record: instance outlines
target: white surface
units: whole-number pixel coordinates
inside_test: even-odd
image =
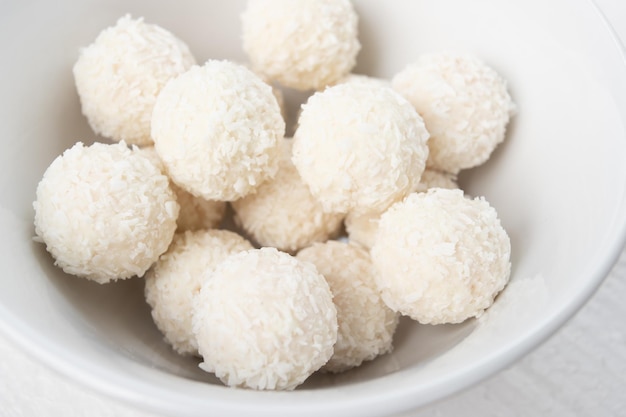
[[[626,413],[626,405],[622,392],[626,390],[625,359],[626,332],[622,320],[626,313],[626,305],[622,301],[626,295],[626,256],[622,256],[620,263],[589,304],[562,330],[547,343],[515,365],[489,380],[465,392],[411,414],[415,416],[466,415],[469,409],[475,415],[554,415],[558,416],[619,415]],[[137,411],[98,395],[60,377],[26,356],[3,339],[0,343],[0,416],[98,416],[145,417],[153,415]],[[602,0],[605,9],[626,40],[626,7],[617,0]],[[543,248],[548,252],[559,248]]]

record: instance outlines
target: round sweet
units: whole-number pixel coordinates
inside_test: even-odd
[[[179,208],[168,180],[152,163],[130,150],[124,142],[111,145],[96,143],[87,147],[79,142],[54,160],[45,172],[37,188],[37,198],[33,205],[35,212],[35,231],[55,259],[55,263],[66,272],[101,283],[143,275],[148,268],[166,251],[174,235]]]
[[[243,228],[252,238],[262,246],[271,246],[283,251],[294,252],[315,242],[325,241],[339,232],[344,216],[340,214],[324,212],[322,206],[311,194],[308,188],[302,181],[291,160],[292,139],[284,139],[281,144],[282,149],[278,172],[275,178],[262,184],[256,192],[232,203],[232,207],[235,213],[234,219],[236,224]]]
[[[151,115],[157,96],[165,84],[172,78],[186,71],[196,62],[186,44],[179,40],[171,33],[159,26],[145,23],[142,18],[134,19],[127,15],[118,20],[115,26],[103,30],[92,44],[80,50],[80,55],[73,68],[74,77],[83,112],[93,130],[98,134],[116,141],[123,140],[130,144],[146,145],[152,143],[150,132]]]
[[[193,231],[197,230],[217,228],[223,219],[226,209],[226,202],[209,200],[192,195],[172,182],[169,183],[175,194],[180,207],[180,211],[177,221],[177,234],[189,230]],[[147,146],[136,150],[141,154],[149,159],[152,163],[156,165],[163,174],[166,174],[165,167],[153,146]]]
[[[423,118],[431,135],[429,142],[430,154],[428,161],[428,167],[455,174],[461,170],[477,166],[485,162],[499,143],[504,140],[507,123],[514,112],[515,106],[507,90],[507,82],[491,68],[473,56],[447,53],[436,53],[422,56],[392,78],[392,87],[410,101]]]
[[[434,188],[424,193],[413,193],[403,201],[393,205],[381,216],[377,239],[371,250],[372,261],[378,270],[377,283],[384,301],[390,308],[425,324],[458,323],[480,314],[492,304],[495,297],[507,284],[510,274],[510,241],[497,216],[496,210],[482,198],[470,199],[463,196],[463,191]]]
[[[264,181],[273,177],[276,173],[280,151],[278,146],[284,135],[285,125],[271,87],[245,67],[228,61],[209,60],[205,65],[193,68],[169,82],[158,96],[152,116],[152,134],[157,152],[161,158],[171,179],[182,188],[194,195],[208,200],[231,201],[240,198],[253,191]]]
[[[152,309],[151,314],[156,325],[164,335],[166,341],[180,354],[198,355],[197,344],[192,327],[193,298],[200,290],[201,285],[204,280],[216,266],[230,255],[253,248],[249,242],[237,234],[226,230],[201,230],[193,232],[189,231],[181,234],[176,234],[168,250],[145,275],[145,298]]]
[[[376,271],[367,250],[352,244],[335,241],[329,241],[325,243],[317,243],[299,252],[297,258],[314,264],[319,272],[325,277],[333,294],[333,300],[337,309],[337,318],[339,329],[333,355],[321,370],[335,373],[345,371],[392,350],[393,337],[398,323],[399,315],[387,307],[381,297],[375,282]]]
[[[334,82],[349,73],[356,63],[356,57],[361,47],[358,38],[358,16],[349,0],[249,0],[246,10],[242,13],[242,31],[243,47],[254,68],[260,72],[288,87],[301,90],[320,89]]]
[[[199,366],[208,372],[212,372],[228,386],[238,386],[266,390],[292,390],[326,363],[333,353],[333,346],[337,340],[337,314],[328,284],[311,263],[300,261],[289,255],[272,248],[260,248],[233,255],[220,264],[203,284],[201,290],[194,303],[193,325],[200,353],[205,361]]]
[[[312,193],[322,204],[326,211],[346,213],[351,210],[362,212],[383,210],[415,188],[424,169],[428,151],[427,142],[429,135],[420,116],[408,102],[392,89],[364,83],[347,83],[328,88],[311,96],[303,108],[294,137],[293,161],[300,175]]]
[[[369,212],[365,213],[349,212],[345,219],[345,225],[350,241],[357,243],[369,249],[374,245],[378,228],[378,223],[382,212]],[[413,192],[424,192],[431,188],[439,188],[454,189],[458,188],[455,177],[449,174],[426,168],[423,173],[417,186]]]

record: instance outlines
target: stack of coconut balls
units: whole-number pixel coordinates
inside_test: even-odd
[[[250,0],[242,16],[243,47],[250,61],[247,65],[211,59],[199,66],[185,43],[163,28],[125,15],[81,51],[73,71],[83,113],[94,131],[111,143],[76,144],[54,160],[39,183],[34,204],[36,235],[65,272],[103,284],[136,276],[145,278],[145,295],[155,322],[172,348],[182,354],[202,357],[201,368],[213,373],[227,385],[262,389],[293,389],[316,371],[342,372],[390,351],[400,314],[426,324],[458,323],[481,314],[505,286],[510,274],[510,241],[493,207],[482,198],[469,198],[455,185],[458,172],[484,163],[503,138],[514,107],[505,82],[493,69],[470,55],[440,53],[420,56],[389,80],[351,74],[360,48],[355,10],[349,0]],[[300,110],[294,137],[285,139],[285,123],[279,103],[281,87],[313,92]],[[229,203],[235,226],[226,231],[224,216]]]

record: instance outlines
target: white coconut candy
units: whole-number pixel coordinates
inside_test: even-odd
[[[333,355],[321,370],[335,373],[342,372],[360,365],[364,362],[391,351],[393,347],[393,338],[398,322],[399,315],[393,311],[383,302],[375,281],[376,270],[373,265],[368,251],[358,246],[338,241],[329,241],[325,243],[317,243],[299,252],[297,258],[314,264],[319,272],[325,277],[333,294],[333,300],[337,309],[337,317],[339,329]]]
[[[103,30],[92,44],[80,50],[80,55],[73,68],[74,77],[83,112],[93,130],[98,134],[116,141],[123,140],[130,144],[144,145],[152,143],[150,132],[151,115],[157,96],[165,84],[172,78],[186,71],[196,62],[186,44],[164,29],[156,25],[145,23],[142,18],[134,19],[127,15],[118,20],[115,26]]]
[[[289,139],[284,139],[281,144],[282,151],[279,169],[275,178],[264,183],[258,188],[256,192],[232,203],[235,214],[234,220],[241,227],[256,241],[263,246],[271,246],[287,252],[294,252],[315,242],[325,241],[339,232],[344,215],[324,212],[323,208],[320,202],[312,196],[308,188],[302,181],[291,160],[293,140]]]
[[[293,161],[302,179],[327,211],[346,213],[352,210],[360,212],[381,211],[406,195],[417,186],[424,168],[428,152],[427,142],[429,135],[421,118],[410,103],[392,89],[365,83],[348,83],[331,87],[316,93],[303,106],[297,129],[294,135]]]
[[[300,90],[319,89],[333,83],[350,72],[356,63],[356,57],[361,47],[358,37],[358,16],[349,0],[249,0],[246,10],[242,13],[242,31],[243,47],[255,69],[285,86]]]
[[[431,135],[429,142],[430,154],[427,165],[435,169],[456,174],[461,170],[478,166],[486,161],[498,144],[504,140],[507,125],[515,110],[515,106],[507,90],[507,83],[498,73],[476,57],[466,54],[456,54],[444,52],[424,55],[394,76],[392,80],[393,88],[409,100],[423,118]]]
[[[180,354],[198,355],[197,345],[192,326],[193,298],[197,295],[204,280],[218,264],[233,254],[253,248],[250,242],[235,233],[224,230],[201,230],[193,232],[189,231],[181,234],[176,234],[168,250],[145,275],[145,295],[147,303],[151,306],[152,318],[159,329],[164,335],[166,341]]]
[[[193,322],[199,350],[203,358],[202,369],[212,372],[228,386],[237,386],[263,390],[290,390],[295,388],[326,363],[333,353],[333,347],[337,340],[337,314],[327,282],[311,263],[300,261],[289,255],[272,248],[263,248],[244,252],[231,256],[219,265],[204,283],[195,303]]]
[[[492,304],[495,297],[505,286],[509,279],[511,266],[510,259],[511,247],[509,237],[501,225],[495,209],[482,198],[469,199],[459,190],[433,188],[424,193],[413,193],[403,201],[393,205],[381,217],[376,241],[371,250],[372,259],[379,272],[377,282],[384,301],[390,308],[425,324],[457,323],[479,315]]]
[[[35,231],[55,259],[55,264],[62,268],[65,272],[102,283],[142,275],[167,249],[174,235],[179,208],[167,177],[145,158],[130,150],[124,142],[111,145],[96,143],[87,147],[79,142],[54,160],[45,172],[37,188],[37,198],[33,205],[35,210]]]
[[[277,170],[280,151],[279,146],[285,131],[285,123],[281,115],[279,106],[270,86],[245,67],[228,61],[209,60],[201,67],[196,66],[169,82],[163,89],[156,102],[152,117],[152,134],[157,152],[162,160],[171,179],[182,188],[194,195],[209,200],[232,201],[251,193],[263,182],[273,177]]]

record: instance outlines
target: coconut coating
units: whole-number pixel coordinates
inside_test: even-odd
[[[264,181],[273,177],[276,173],[280,151],[278,146],[284,135],[285,125],[271,87],[245,67],[228,61],[209,60],[201,67],[196,66],[168,83],[159,94],[152,116],[152,134],[157,152],[161,158],[171,179],[182,188],[194,195],[208,200],[231,201],[240,198],[253,191]]]
[[[311,263],[300,261],[289,255],[272,248],[260,248],[233,255],[220,264],[203,284],[195,303],[193,323],[200,353],[205,361],[199,366],[208,372],[212,372],[227,385],[266,390],[292,390],[326,363],[333,353],[333,346],[337,340],[337,313],[328,284]]]
[[[499,143],[504,140],[507,123],[514,112],[515,106],[507,90],[507,83],[499,74],[480,60],[470,55],[445,53],[423,55],[392,78],[392,86],[412,103],[423,118],[431,135],[429,143],[430,153],[428,166],[439,170],[456,174],[461,170],[477,166],[485,162]]]
[[[362,212],[383,210],[415,188],[424,169],[428,151],[427,142],[429,135],[420,116],[408,102],[392,89],[365,83],[347,83],[328,88],[311,96],[303,108],[294,137],[293,161],[302,179],[327,211],[346,213],[351,210]]]
[[[356,57],[361,47],[358,37],[358,16],[349,0],[249,0],[247,7],[242,15],[242,30],[243,48],[255,69],[260,72],[288,87],[301,90],[320,89],[338,80],[350,72],[356,63]]]
[[[359,74],[350,73],[337,81],[332,85],[336,85],[350,83],[362,83],[369,84],[382,87],[386,87],[391,88],[391,82],[385,79]]]
[[[282,150],[278,173],[275,178],[262,184],[256,192],[232,203],[235,214],[234,221],[241,227],[255,240],[262,246],[271,246],[283,251],[294,252],[315,242],[325,241],[339,232],[344,216],[340,214],[324,212],[321,204],[311,194],[308,188],[302,181],[296,169],[291,161],[292,140],[286,139],[281,142]]]
[[[274,84],[274,83],[270,78],[263,74],[254,70],[253,68],[246,67],[252,70],[261,80],[267,84],[272,88],[272,92],[278,103],[283,119],[285,119],[287,113],[286,109],[285,98],[282,90]]]
[[[177,233],[181,233],[188,230],[194,231],[196,230],[217,228],[223,220],[226,208],[226,202],[206,200],[204,198],[196,197],[181,188],[171,181],[170,185],[175,194],[180,207],[180,211],[177,220]],[[161,170],[162,173],[166,174],[165,167],[153,146],[149,146],[137,149],[139,153],[146,157]]]
[[[334,348],[334,354],[322,369],[329,372],[342,372],[360,365],[364,362],[391,351],[394,333],[397,327],[399,315],[390,309],[383,301],[375,281],[376,270],[373,265],[368,251],[356,245],[337,241],[329,241],[325,243],[317,243],[299,252],[297,258],[314,264],[319,272],[325,277],[333,294],[333,300],[337,309],[337,319],[339,328],[337,342]]]
[[[175,196],[169,185],[169,180],[150,162],[129,149],[124,142],[111,145],[96,143],[87,147],[79,142],[54,160],[45,172],[37,188],[37,198],[33,205],[35,212],[35,232],[55,259],[55,264],[68,273],[102,283],[142,275],[167,249],[174,235],[179,209]]]
[[[377,283],[382,292],[383,299],[390,308],[425,324],[458,323],[480,314],[492,304],[495,297],[507,284],[510,274],[510,241],[497,216],[496,210],[482,198],[466,199],[462,191],[433,188],[424,193],[413,193],[402,202],[396,203],[381,216],[376,242],[371,250],[372,259],[379,272]]]
[[[350,241],[355,242],[369,249],[374,245],[378,228],[378,223],[382,212],[371,212],[365,213],[349,212],[345,219],[345,225]],[[450,189],[454,189],[458,188],[455,177],[450,174],[445,173],[426,168],[423,173],[419,183],[413,192],[424,192],[429,189],[434,187]]]
[[[230,255],[253,248],[249,242],[237,234],[226,230],[201,230],[193,232],[189,231],[180,234],[176,234],[168,250],[145,275],[145,295],[147,303],[151,306],[152,318],[159,329],[164,335],[166,340],[178,353],[197,355],[197,344],[192,327],[193,298],[200,290],[201,285],[204,280],[216,266]]]
[[[92,128],[96,133],[116,141],[124,140],[128,143],[143,145],[152,143],[150,132],[151,115],[157,96],[167,81],[189,69],[196,61],[186,44],[179,40],[171,33],[156,25],[145,23],[142,18],[134,19],[127,15],[118,20],[115,26],[103,30],[92,44],[80,50],[80,55],[73,68],[74,77],[83,112]]]

